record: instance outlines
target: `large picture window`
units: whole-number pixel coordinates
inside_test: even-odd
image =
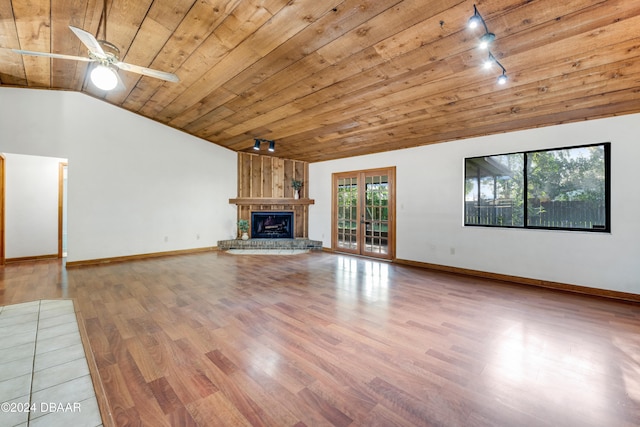
[[[610,143],[478,157],[465,159],[465,225],[476,226],[516,227],[610,232],[609,199]]]

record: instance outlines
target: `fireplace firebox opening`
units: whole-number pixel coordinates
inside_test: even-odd
[[[251,213],[251,238],[294,239],[293,229],[294,231],[294,217],[293,212],[279,211],[271,211],[263,212],[255,211]]]

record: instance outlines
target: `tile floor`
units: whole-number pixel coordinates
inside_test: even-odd
[[[26,303],[0,307],[0,426],[92,427],[101,426],[102,422],[79,331],[72,300],[42,300]]]
[[[295,255],[300,254],[309,253],[309,250],[289,249],[230,249],[225,251],[230,254],[255,255]]]

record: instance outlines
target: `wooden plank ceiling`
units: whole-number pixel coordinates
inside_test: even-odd
[[[476,46],[485,29],[469,30],[466,25],[473,12],[473,0],[107,0],[107,40],[119,48],[122,61],[178,74],[180,83],[170,83],[120,70],[126,89],[108,93],[96,89],[87,78],[88,63],[18,55],[11,48],[85,56],[87,51],[67,26],[74,25],[103,38],[102,0],[0,0],[0,85],[82,91],[113,104],[236,151],[251,151],[256,137],[275,141],[277,157],[314,162],[520,129],[640,112],[640,0],[479,0],[475,2],[490,31],[497,35],[490,51],[506,69],[508,84],[497,85],[500,68],[484,69],[482,65],[488,53]]]

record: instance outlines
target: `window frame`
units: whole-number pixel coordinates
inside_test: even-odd
[[[545,230],[562,231],[576,231],[602,233],[611,233],[611,142],[601,142],[597,143],[541,149],[494,154],[470,157],[464,157],[463,200],[463,225],[466,227],[478,227],[501,228]],[[604,161],[605,222],[604,226],[595,228],[530,225],[528,211],[529,206],[528,187],[529,172],[527,168],[529,156],[535,153],[540,153],[583,148],[588,148],[590,147],[603,147],[604,155],[603,163]],[[509,156],[512,155],[523,155],[523,170],[522,168],[523,182],[523,225],[480,224],[467,222],[466,205],[467,161],[473,159],[482,159],[487,157],[504,156]],[[478,209],[478,216],[481,214]]]

